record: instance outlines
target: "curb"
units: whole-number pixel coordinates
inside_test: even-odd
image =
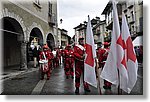
[[[0,80],[5,80],[16,77],[16,76],[25,74],[33,72],[39,70],[39,68],[34,69],[36,68],[29,68],[31,69],[26,69],[28,70],[14,72],[6,75],[2,75],[0,76]]]

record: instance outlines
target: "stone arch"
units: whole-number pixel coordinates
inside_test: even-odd
[[[54,35],[52,33],[48,33],[46,36],[46,42],[51,49],[52,49],[53,51],[54,47],[56,47],[56,41]]]
[[[23,31],[23,35],[24,33],[23,37],[24,36],[22,40],[25,41],[27,41],[26,37],[27,39],[26,34],[26,27],[25,27],[23,19],[18,15],[14,13],[16,12],[8,12],[10,11],[6,8],[4,8],[0,13],[1,17],[0,15],[0,19],[5,18],[3,17],[7,17],[15,19],[20,25]]]
[[[26,60],[25,57],[26,53],[24,52],[26,49],[27,48],[23,48],[22,44],[24,43],[24,33],[23,29],[20,24],[17,20],[11,17],[5,17],[1,19],[3,24],[2,28],[3,40],[4,38],[3,43],[3,59],[4,71],[6,70],[4,69],[15,67],[19,69],[24,67],[25,68],[26,66],[26,62],[25,64]]]
[[[36,28],[37,28],[41,31],[43,39],[43,44],[45,42],[44,39],[44,32],[40,24],[39,26],[37,23],[33,22],[32,25],[27,28],[27,39],[28,43],[30,39],[30,34],[33,29]]]
[[[30,35],[29,42],[30,42],[35,38],[39,39],[38,40],[38,44],[42,46],[43,44],[43,38],[44,40],[41,30],[38,28],[36,27],[32,29],[30,33]]]
[[[43,38],[44,40],[43,35],[43,34],[41,30],[39,29],[41,28],[35,27],[33,29],[32,27],[32,31],[31,29],[28,39],[27,48],[27,62],[34,60],[33,59],[33,47],[32,49],[31,44],[36,45],[34,46],[40,45],[42,48],[43,44]],[[36,38],[36,42],[35,40]]]

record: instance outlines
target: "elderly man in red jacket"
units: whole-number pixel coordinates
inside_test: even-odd
[[[83,75],[83,80],[84,90],[88,92],[90,92],[88,82],[87,84],[84,80],[84,65],[85,51],[84,38],[80,37],[79,40],[79,45],[75,45],[74,48],[75,63],[75,86],[76,88],[75,93],[78,94],[79,94],[80,80],[82,73]]]

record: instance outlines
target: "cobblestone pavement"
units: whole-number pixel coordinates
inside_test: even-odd
[[[75,85],[74,87],[75,81],[76,80],[71,78],[71,77],[68,79],[66,79],[63,66],[62,65],[57,68],[53,69],[50,79],[51,80],[46,80],[46,75],[44,80],[40,80],[40,73],[38,69],[39,68],[29,68],[28,70],[22,71],[17,71],[11,72],[7,71],[8,72],[4,74],[1,79],[1,83],[3,83],[3,92],[0,94],[5,95],[12,95],[10,94],[16,95],[20,95],[18,94],[25,95],[47,95],[75,95],[74,90],[75,92]],[[143,93],[143,76],[141,71],[144,69],[140,66],[139,69],[137,82],[135,86],[130,94],[133,95],[142,95]],[[103,87],[103,82],[102,78],[100,82],[101,87],[102,95],[118,95],[118,89],[115,87],[117,86],[112,85],[112,89],[110,90],[104,90]],[[81,84],[80,91],[80,95],[99,95],[98,89],[94,87],[90,86],[90,88],[91,92],[84,92],[82,82]],[[123,95],[125,95],[128,93],[122,92]],[[7,73],[9,72],[9,74]]]

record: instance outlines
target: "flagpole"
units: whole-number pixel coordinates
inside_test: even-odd
[[[98,78],[98,90],[100,95],[102,95],[100,85],[100,74],[98,70],[98,61],[99,60],[95,59],[96,65],[96,70]]]
[[[120,78],[121,80],[119,70],[118,68],[118,78],[119,82],[118,89],[118,95],[122,95],[122,91],[120,87],[120,82],[121,84]]]
[[[84,78],[86,82],[97,88],[99,84],[99,91],[101,95],[100,84],[100,79],[99,77],[97,81],[97,79],[95,73],[96,75],[96,71],[99,75],[98,70],[98,65],[96,59],[97,58],[96,53],[96,49],[94,43],[93,33],[92,29],[91,22],[89,15],[88,16],[88,20],[86,32],[86,55],[87,55],[84,62],[85,68],[84,72],[85,72],[84,76],[85,76]]]
[[[118,95],[120,95],[120,80],[119,69],[117,69],[118,71],[118,79],[119,83],[118,88]]]

